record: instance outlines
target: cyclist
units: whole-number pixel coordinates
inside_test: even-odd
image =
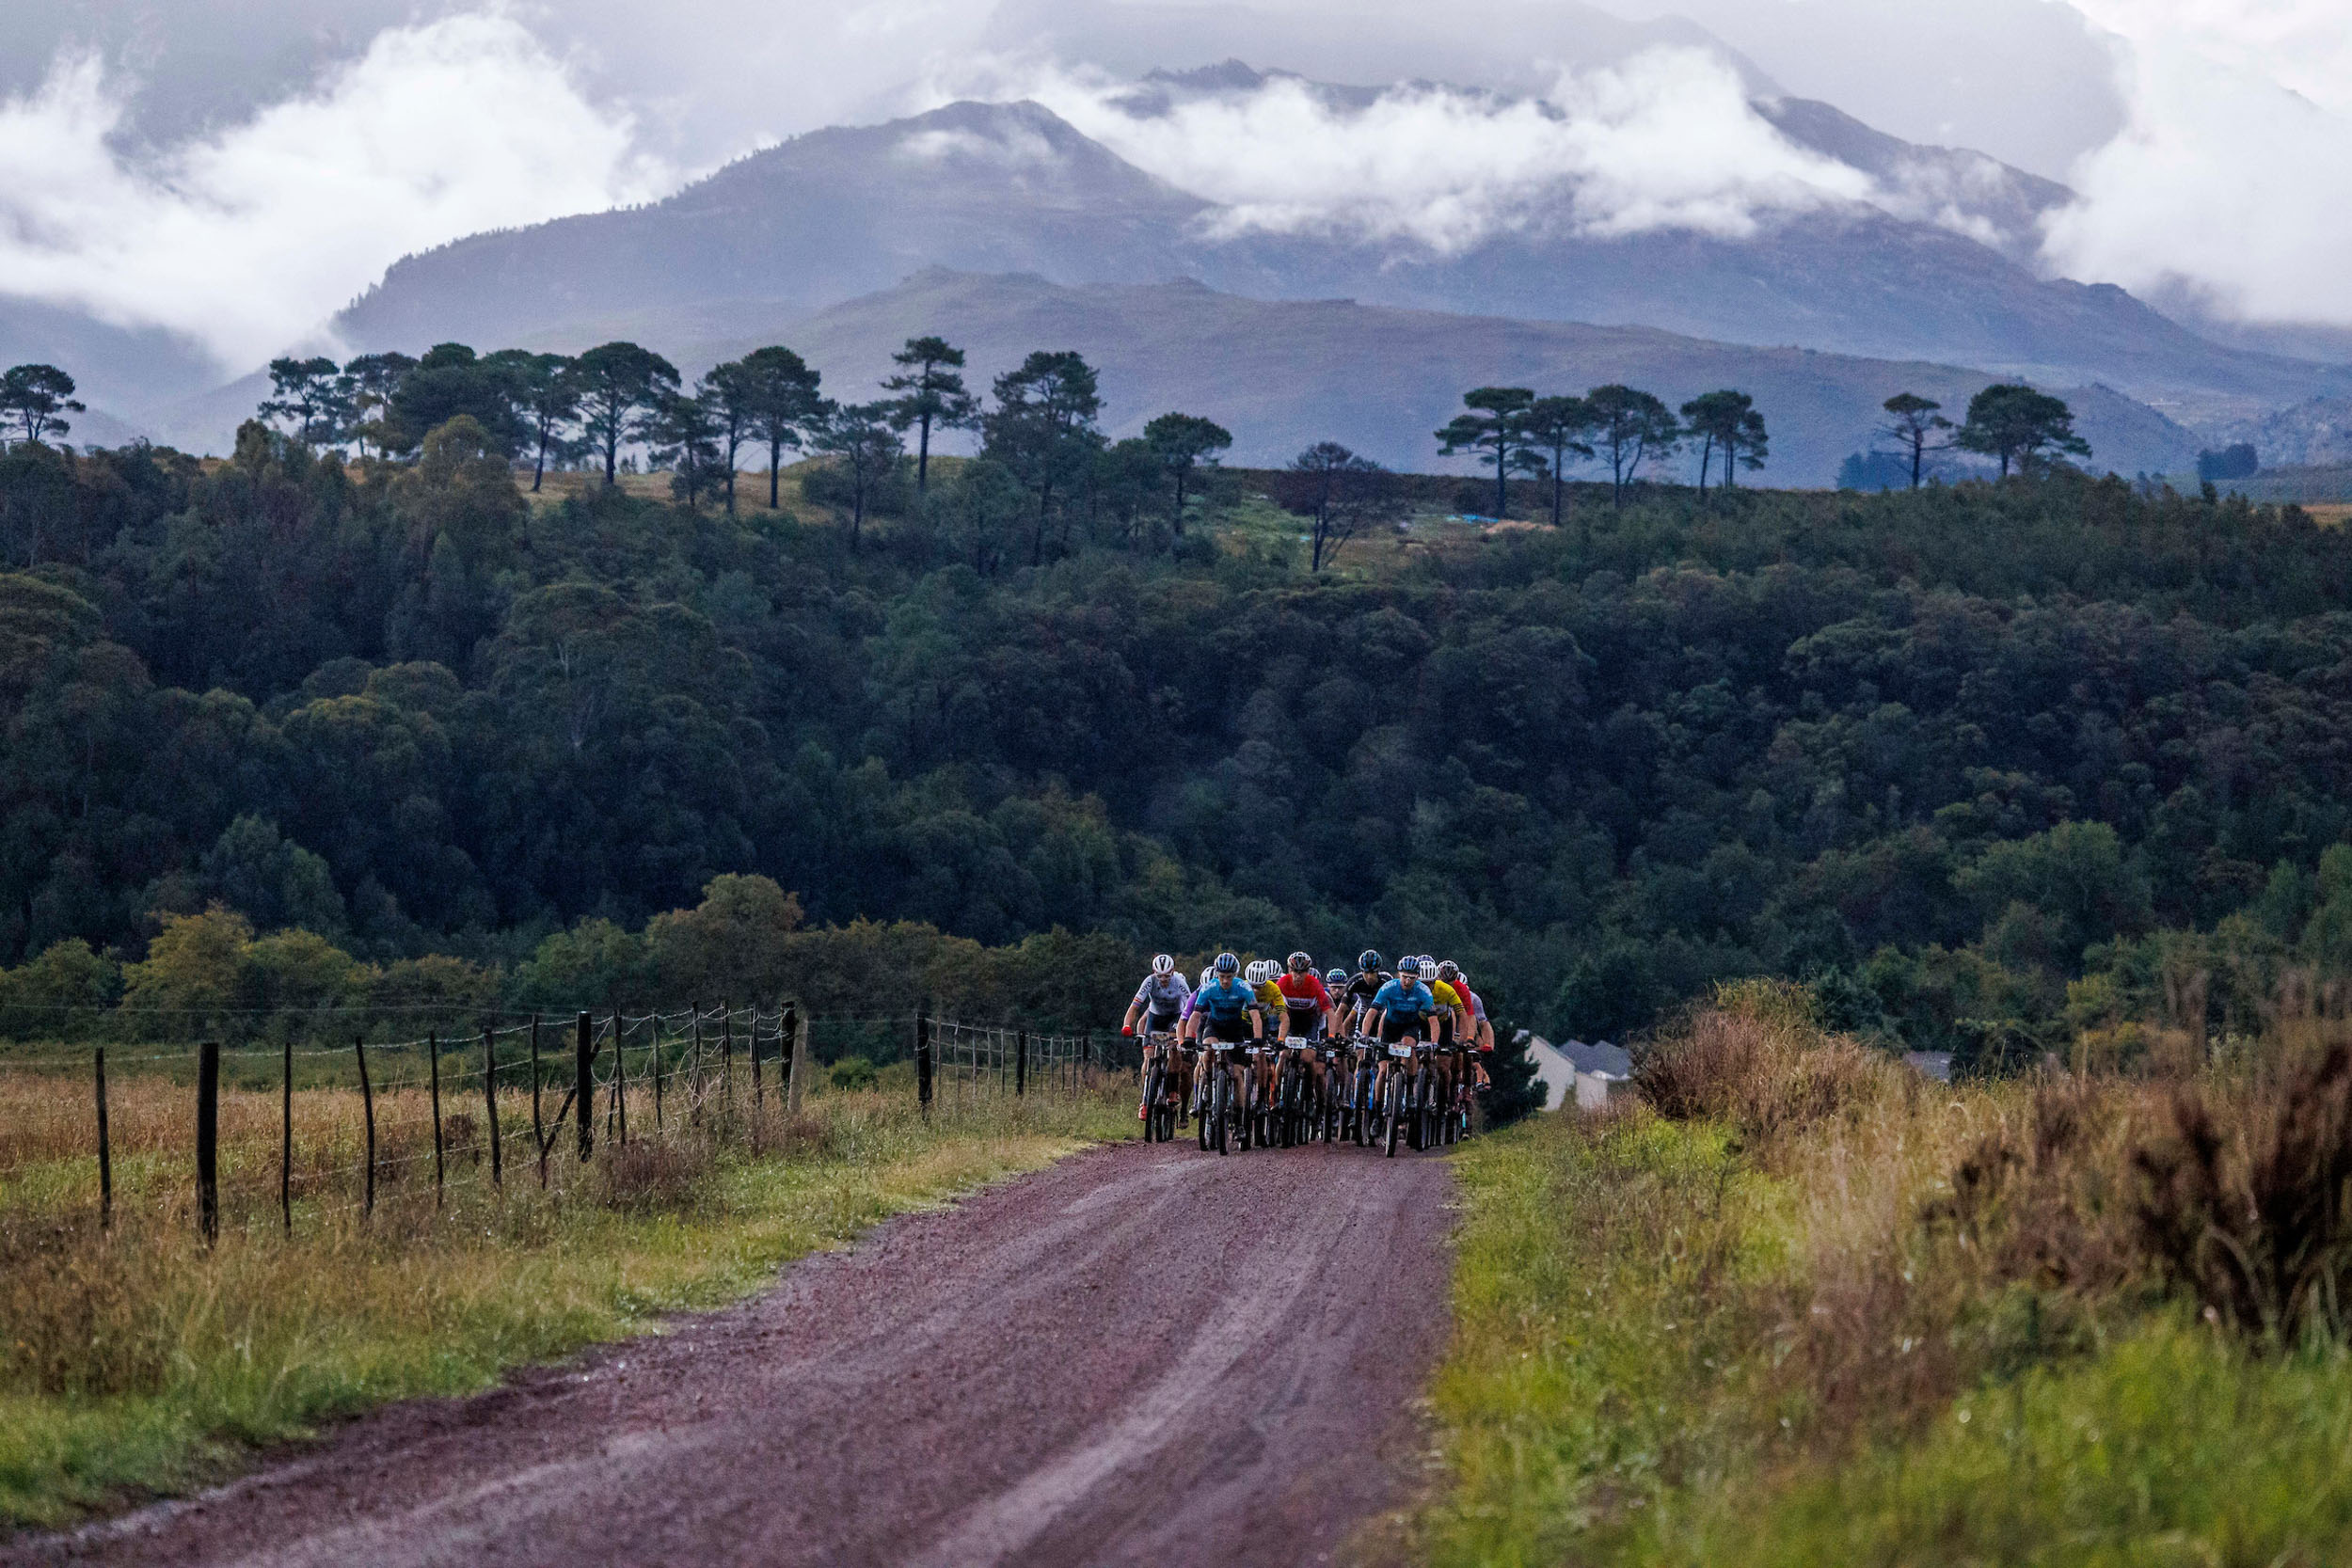
[[[1177,971],[1172,955],[1159,954],[1152,959],[1151,972],[1140,986],[1125,1016],[1121,1031],[1123,1036],[1135,1037],[1139,1020],[1144,1027],[1144,1044],[1140,1071],[1142,1081],[1148,1084],[1152,1068],[1160,1047],[1155,1040],[1175,1034],[1192,992]],[[1139,1120],[1148,1115],[1148,1105],[1139,1103]]]
[[[1311,957],[1301,950],[1288,955],[1283,971],[1273,982],[1284,1004],[1282,1039],[1291,1052],[1294,1066],[1301,1078],[1302,1105],[1311,1112],[1319,1109],[1325,1090],[1325,1080],[1317,1048],[1330,1018],[1332,1002],[1322,979],[1314,973]]]
[[[1212,967],[1213,978],[1194,993],[1194,1026],[1196,1038],[1204,1051],[1223,1053],[1217,1064],[1231,1073],[1236,1104],[1245,1104],[1247,1060],[1233,1048],[1246,1047],[1263,1038],[1263,1024],[1254,988],[1242,981],[1239,958],[1230,952],[1218,955]],[[1205,1089],[1213,1069],[1204,1066],[1200,1080]]]
[[[1414,1052],[1431,1047],[1436,1037],[1435,1019],[1440,1006],[1430,988],[1422,984],[1419,958],[1410,956],[1399,960],[1395,976],[1381,987],[1375,998],[1373,1010],[1378,1040],[1388,1048],[1376,1094],[1379,1103],[1390,1103],[1390,1085],[1394,1075],[1407,1071]],[[1406,1103],[1401,1097],[1394,1101],[1400,1108]]]
[[[1442,964],[1425,956],[1419,959],[1421,973],[1438,1005],[1434,1061],[1438,1104],[1450,1105],[1466,1070],[1462,1055],[1475,1028],[1467,1003],[1452,982],[1459,968],[1449,962]]]
[[[1345,997],[1349,975],[1343,967],[1333,966],[1323,976],[1327,996],[1330,998],[1330,1008],[1327,1016],[1326,1037],[1322,1050],[1327,1095],[1327,1124],[1329,1137],[1336,1142],[1343,1124],[1343,1113],[1355,1074],[1355,1054],[1347,1033],[1350,1008]]]
[[[1384,969],[1380,953],[1374,950],[1367,950],[1359,955],[1357,974],[1347,980],[1341,1002],[1344,1022],[1357,1033],[1369,1032],[1375,1000],[1383,985],[1392,976]]]

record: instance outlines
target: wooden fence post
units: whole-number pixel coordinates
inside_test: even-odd
[[[376,1132],[371,1083],[363,1039],[354,1038],[362,1098],[365,1132],[365,1178],[363,1214],[372,1215],[374,1196],[376,1166]]]
[[[216,1242],[219,1221],[217,1178],[217,1118],[219,1044],[215,1040],[199,1043],[196,1139],[197,1175],[199,1229],[207,1247]]]
[[[443,1132],[438,1065],[439,1051],[437,1032],[429,1032],[428,1043],[430,1097],[433,1127],[437,1210],[442,1205],[444,1175]]]
[[[496,1074],[498,1068],[495,1052],[495,1026],[485,1023],[483,1032],[485,1106],[491,1154],[491,1173],[494,1186],[502,1189],[502,1152],[496,1090]]]
[[[281,1081],[281,1154],[280,1185],[281,1212],[285,1232],[291,1236],[292,1090],[293,1047],[290,1033],[283,1043],[283,1062]]]
[[[1017,1098],[1025,1096],[1029,1037],[1026,1029],[1018,1032],[1016,1047],[1015,1074],[1015,1092]]]
[[[662,1048],[660,1034],[660,1019],[657,1008],[649,1022],[648,1027],[652,1053],[652,1084],[654,1111],[658,1134],[663,1130],[663,1079]]]
[[[702,1015],[699,999],[690,1002],[691,1022],[690,1045],[691,1074],[690,1083],[690,1121],[698,1127],[701,1117],[702,1055],[701,1037]]]
[[[807,1079],[810,1071],[809,1035],[813,1021],[807,1016],[800,1013],[796,1006],[789,1009],[792,1019],[792,1038],[788,1100],[788,1113],[796,1118],[802,1114]]]
[[[104,1046],[95,1047],[95,1081],[102,1230],[111,1228],[112,1200],[111,1163]]]
[[[731,1002],[723,999],[722,1006],[723,1036],[723,1108],[731,1110],[732,1037],[732,1018]]]
[[[577,1014],[575,1111],[577,1119],[579,1157],[583,1164],[592,1157],[594,1137],[593,1127],[592,1024],[590,1013],[582,1010]]]
[[[532,1098],[532,1134],[540,1181],[544,1190],[547,1183],[548,1142],[543,1127],[541,1098],[541,1072],[539,1040],[540,1016],[534,1011],[531,1016],[529,1029]]]
[[[915,1055],[919,1106],[925,1115],[929,1115],[933,1096],[933,1075],[930,1021],[927,1008],[918,1008],[915,1020]]]

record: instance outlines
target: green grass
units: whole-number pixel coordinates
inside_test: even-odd
[[[1459,1332],[1432,1390],[1450,1481],[1420,1520],[1420,1546],[1436,1564],[1622,1564],[1789,1568],[1804,1565],[2149,1564],[2310,1565],[2352,1561],[2352,1359],[2332,1343],[2268,1355],[2169,1305],[2114,1303],[2087,1349],[1997,1372],[1972,1370],[1958,1390],[1921,1395],[1888,1420],[1889,1395],[1854,1416],[1807,1382],[1774,1307],[1804,1298],[1787,1182],[1756,1173],[1710,1124],[1671,1124],[1639,1114],[1590,1129],[1548,1117],[1470,1147],[1457,1159],[1465,1210],[1454,1291]]]
[[[52,1526],[158,1493],[183,1492],[247,1463],[259,1448],[309,1436],[324,1422],[401,1398],[479,1391],[516,1366],[558,1358],[589,1344],[657,1330],[667,1313],[723,1305],[761,1288],[787,1260],[844,1242],[879,1220],[1043,1164],[1127,1127],[1104,1104],[1034,1100],[921,1121],[891,1096],[819,1096],[790,1134],[797,1152],[752,1159],[739,1148],[680,1148],[632,1172],[578,1173],[543,1196],[522,1172],[502,1200],[478,1185],[455,1191],[438,1217],[421,1190],[395,1196],[369,1222],[298,1208],[295,1237],[285,1239],[265,1209],[230,1225],[210,1255],[194,1243],[184,1212],[135,1210],[102,1239],[82,1213],[44,1212],[21,1201],[50,1184],[23,1170],[0,1227],[0,1521]]]

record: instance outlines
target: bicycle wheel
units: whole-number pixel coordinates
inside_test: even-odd
[[[1155,1141],[1158,1136],[1158,1120],[1162,1099],[1165,1089],[1165,1068],[1155,1063],[1146,1077],[1143,1102],[1145,1112],[1143,1135],[1146,1142]]]
[[[1386,1157],[1394,1158],[1405,1120],[1405,1100],[1406,1092],[1405,1074],[1400,1070],[1392,1070],[1390,1076],[1389,1092],[1384,1109]]]
[[[1212,1093],[1213,1105],[1210,1113],[1204,1119],[1204,1132],[1220,1157],[1228,1153],[1228,1135],[1227,1119],[1231,1102],[1232,1086],[1230,1073],[1218,1069]]]

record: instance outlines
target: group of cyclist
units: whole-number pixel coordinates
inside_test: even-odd
[[[1201,1149],[1294,1145],[1316,1140],[1423,1148],[1455,1141],[1474,1130],[1476,1088],[1485,1085],[1495,1036],[1483,1005],[1457,963],[1407,955],[1390,971],[1376,951],[1365,951],[1353,974],[1337,967],[1318,975],[1309,955],[1295,951],[1281,964],[1221,954],[1189,985],[1169,955],[1158,955],[1127,1012],[1121,1032],[1143,1041],[1142,1099],[1137,1111],[1147,1139],[1166,1140],[1190,1121]]]

